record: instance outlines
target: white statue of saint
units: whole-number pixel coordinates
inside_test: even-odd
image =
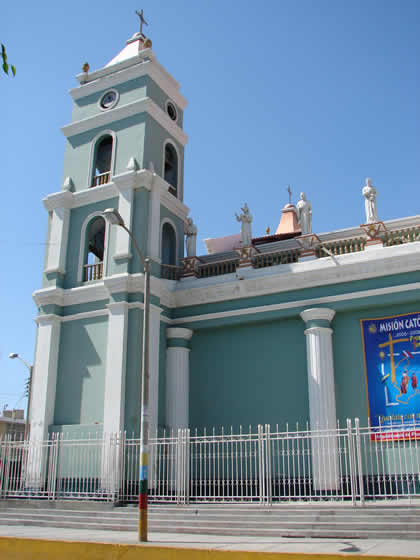
[[[251,229],[252,217],[246,202],[243,208],[241,208],[242,213],[239,216],[235,211],[235,216],[238,222],[241,222],[241,242],[242,246],[251,246],[252,242],[252,231]]]
[[[192,218],[187,218],[187,222],[185,223],[184,232],[186,236],[186,249],[187,257],[191,257],[196,256],[196,250],[197,228],[193,222]]]
[[[366,185],[362,188],[362,193],[365,199],[366,223],[374,223],[378,221],[377,208],[376,200],[377,192],[376,188],[372,184],[370,178],[366,178]]]
[[[296,206],[297,212],[297,218],[302,230],[302,235],[308,234],[312,233],[312,208],[311,203],[307,200],[304,192],[300,192],[300,199]]]

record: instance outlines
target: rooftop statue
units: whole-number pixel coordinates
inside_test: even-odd
[[[191,217],[188,217],[185,225],[184,232],[186,236],[186,249],[187,257],[191,257],[196,256],[196,246],[197,232],[197,228],[193,221]]]
[[[300,199],[296,205],[297,213],[297,218],[302,230],[302,235],[308,234],[312,233],[312,208],[311,203],[307,200],[304,192],[300,192]]]
[[[242,212],[239,216],[235,211],[235,216],[238,222],[241,222],[241,246],[250,246],[252,243],[252,229],[251,231],[252,216],[249,211],[249,209],[246,202],[243,208],[241,208]]]
[[[377,205],[376,200],[377,192],[376,188],[372,184],[370,178],[366,178],[366,185],[362,188],[362,193],[365,199],[366,223],[374,223],[378,221],[377,209]]]

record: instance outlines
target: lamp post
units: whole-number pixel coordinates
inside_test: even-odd
[[[129,235],[139,255],[144,268],[144,303],[143,326],[142,349],[142,376],[140,402],[141,413],[140,418],[140,461],[139,484],[139,515],[138,536],[140,542],[147,542],[148,538],[148,467],[149,445],[148,441],[149,435],[149,413],[148,409],[149,395],[149,327],[150,305],[150,273],[151,263],[150,258],[144,256],[131,230],[127,228],[122,217],[116,209],[109,208],[102,213],[108,223],[122,227]]]
[[[10,359],[15,359],[17,358],[23,362],[29,372],[28,389],[28,396],[26,416],[25,429],[25,441],[29,436],[29,418],[31,398],[32,380],[33,366],[28,364],[18,353],[12,353],[8,355]]]

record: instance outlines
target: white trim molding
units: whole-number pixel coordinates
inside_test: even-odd
[[[99,113],[93,116],[77,121],[71,123],[61,128],[64,135],[67,138],[83,133],[98,127],[105,126],[117,121],[142,113],[147,113],[184,147],[188,141],[188,137],[181,128],[170,119],[170,117],[151,99],[146,97],[144,98],[115,108],[111,111]]]
[[[301,263],[283,264],[262,269],[255,269],[249,268],[240,270],[244,280],[239,281],[234,275],[217,276],[204,279],[189,278],[177,283],[171,295],[171,299],[173,307],[183,307],[258,296],[329,285],[415,271],[419,269],[420,242],[412,242],[406,244],[347,254],[335,256],[334,259],[327,257]]]

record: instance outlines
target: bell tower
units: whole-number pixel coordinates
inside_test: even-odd
[[[85,63],[81,74],[77,76],[78,86],[69,91],[73,101],[72,121],[61,129],[66,139],[62,188],[43,199],[49,218],[42,288],[33,294],[39,311],[31,409],[31,438],[44,440],[51,431],[113,433],[122,430],[137,432],[139,423],[139,401],[141,377],[141,343],[144,275],[141,261],[132,247],[130,238],[122,228],[108,226],[101,213],[107,208],[116,208],[135,237],[143,253],[152,259],[150,338],[150,416],[152,429],[156,429],[164,417],[159,410],[159,376],[165,369],[166,329],[160,295],[163,267],[177,265],[183,256],[184,226],[189,210],[184,204],[184,153],[187,137],[183,130],[183,115],[187,102],[180,92],[180,85],[158,61],[152,49],[152,42],[142,31],[143,20],[137,33],[132,36],[121,51],[104,67],[94,71]]]

